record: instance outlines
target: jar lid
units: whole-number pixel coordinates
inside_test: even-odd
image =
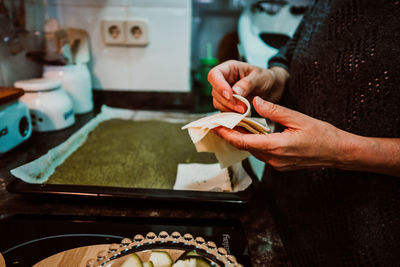
[[[24,80],[16,81],[14,84],[15,87],[24,89],[26,91],[42,91],[56,89],[60,87],[61,87],[61,81],[56,79],[41,78],[37,78],[37,79]]]

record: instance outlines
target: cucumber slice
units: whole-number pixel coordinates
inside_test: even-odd
[[[172,259],[168,253],[163,251],[152,251],[152,253],[150,257],[150,261],[153,263],[154,267],[171,267],[173,263]]]
[[[179,257],[178,261],[175,262],[182,261],[184,261],[183,262],[191,260],[189,263],[193,265],[189,265],[187,266],[204,267],[202,266],[207,267],[212,266],[209,260],[206,259],[199,254],[194,250],[193,250],[185,253]],[[182,265],[185,266],[187,265]]]
[[[143,267],[142,260],[141,262],[140,258],[134,253],[130,255],[129,256],[125,262],[120,266],[122,267]]]
[[[143,262],[143,267],[154,267],[153,262],[151,261],[147,262]]]
[[[194,262],[192,263],[191,264],[190,260],[178,260],[178,261],[174,263],[172,267],[193,267]]]
[[[190,251],[185,254],[185,256],[200,256],[197,252],[193,250],[194,251]]]
[[[202,257],[194,250],[190,251],[188,251],[182,254],[176,261],[177,262],[179,260],[185,260],[190,259],[194,257]]]
[[[180,260],[175,263],[172,267],[212,267],[208,262],[198,257],[194,258],[184,260]]]

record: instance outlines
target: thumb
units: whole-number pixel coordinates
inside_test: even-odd
[[[273,121],[290,128],[300,128],[305,125],[306,125],[307,121],[310,117],[301,113],[267,101],[264,101],[261,97],[256,96],[253,100],[253,104],[258,114]]]
[[[246,76],[242,78],[238,81],[232,86],[232,89],[235,93],[244,97],[248,96],[254,88],[254,81],[256,81],[257,77],[256,78],[257,74],[254,72],[250,72],[249,75]]]

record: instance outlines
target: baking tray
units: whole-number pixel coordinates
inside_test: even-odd
[[[252,179],[252,183],[249,187],[242,191],[232,193],[228,192],[195,191],[185,190],[155,189],[130,188],[99,186],[75,185],[45,184],[35,184],[27,183],[15,177],[6,187],[7,191],[14,193],[49,195],[57,195],[91,197],[106,198],[123,198],[150,201],[163,201],[191,203],[221,203],[231,205],[242,205],[247,204],[251,197],[255,185],[259,182],[247,159],[242,162],[242,166]]]
[[[29,183],[15,177],[11,173],[7,174],[14,178],[6,187],[9,192],[16,193],[51,195],[60,195],[79,196],[103,198],[125,198],[149,201],[167,201],[199,203],[221,203],[239,205],[247,203],[251,197],[254,185],[258,182],[258,178],[254,173],[248,160],[244,160],[242,163],[243,168],[253,182],[244,191],[232,192],[222,192],[200,191],[161,189],[131,188],[125,187],[103,186],[79,185],[52,184],[40,183]],[[107,118],[117,115],[127,119],[133,116],[148,118],[154,116],[154,112],[131,113],[135,111],[130,111],[115,109],[111,109],[106,107],[106,113],[100,114]],[[91,127],[96,124],[91,120],[78,129],[71,130],[71,134],[82,131],[84,127]],[[32,140],[32,143],[46,143],[51,140],[51,136],[43,136],[42,140]],[[171,113],[166,113],[163,118],[171,117],[176,119],[182,115]],[[95,119],[103,120],[98,113]],[[114,113],[109,115],[110,110]],[[34,146],[33,150],[38,149]],[[73,145],[73,142],[68,143]],[[31,149],[27,148],[28,152]]]

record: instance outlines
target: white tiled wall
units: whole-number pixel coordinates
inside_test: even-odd
[[[191,24],[191,0],[51,0],[46,0],[45,17],[49,18],[53,17],[57,19],[62,27],[73,27],[82,28],[88,31],[91,45],[92,61],[90,65],[93,75],[94,89],[145,91],[190,91],[190,46]],[[108,46],[103,43],[101,32],[101,20],[124,20],[145,19],[149,26],[149,43],[146,47],[122,46]],[[33,2],[37,0],[27,0]]]

